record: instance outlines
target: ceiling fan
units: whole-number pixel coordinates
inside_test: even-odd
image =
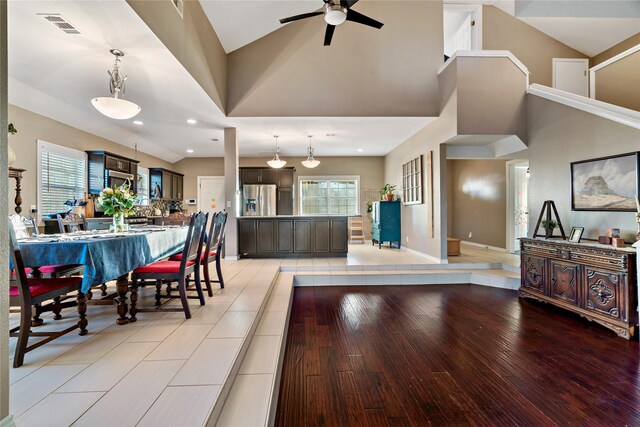
[[[338,0],[324,0],[325,4],[321,10],[280,19],[280,23],[283,24],[312,17],[320,15],[324,15],[324,19],[327,24],[324,41],[324,46],[330,46],[335,27],[346,21],[350,21],[380,29],[384,24],[357,12],[350,8],[359,0]]]

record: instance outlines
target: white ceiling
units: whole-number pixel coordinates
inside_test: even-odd
[[[222,141],[224,127],[237,127],[239,132],[239,151],[241,156],[262,156],[273,149],[273,134],[280,134],[282,156],[305,156],[308,140],[305,136],[313,133],[317,156],[384,155],[425,126],[431,118],[227,118],[168,50],[124,1],[11,1],[9,5],[9,102],[15,105],[130,147],[137,143],[139,150],[173,162],[185,157],[223,156],[223,143],[210,141],[214,137]],[[143,111],[134,118],[144,121],[144,126],[133,125],[133,120],[118,121],[104,117],[91,106],[90,98],[108,95],[108,76],[106,72],[114,64],[109,48],[118,48],[125,52],[121,69],[128,77],[125,98],[140,105]],[[67,35],[36,13],[59,13],[80,30],[82,35]],[[197,119],[197,125],[187,125],[187,118]],[[187,154],[186,149],[194,149],[194,154]],[[335,133],[335,137],[325,137],[329,133]]]

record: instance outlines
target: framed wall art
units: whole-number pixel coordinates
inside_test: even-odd
[[[575,162],[571,162],[571,202],[573,211],[615,211],[636,212],[636,198],[640,187],[640,179],[639,175],[640,163],[640,152],[630,153]]]

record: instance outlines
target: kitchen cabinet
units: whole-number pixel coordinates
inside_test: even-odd
[[[294,203],[294,192],[293,188],[277,188],[277,202],[276,207],[278,215],[293,215]]]
[[[242,257],[256,258],[265,257],[273,258],[292,257],[342,257],[348,254],[347,216],[306,217],[288,216],[279,216],[267,218],[258,218],[244,217],[238,218],[239,250]]]
[[[608,246],[585,243],[576,244],[560,240],[525,239],[520,239],[521,259],[521,286],[519,290],[520,297],[536,299],[565,309],[612,330],[620,336],[627,339],[636,338],[638,331],[638,284],[635,270],[636,254],[633,248],[615,248]],[[554,327],[550,324],[541,327]]]
[[[278,187],[294,187],[294,174],[295,168],[284,168],[279,170],[278,179]]]
[[[120,175],[114,178],[115,174],[124,174],[131,175],[130,180],[131,190],[137,193],[137,175],[138,161],[104,151],[86,151],[88,159],[87,166],[88,172],[88,193],[94,195],[98,195],[102,189],[123,183],[126,180],[125,176]],[[112,180],[109,179],[109,172],[112,172]]]
[[[150,190],[152,199],[177,200],[183,200],[183,175],[175,172],[160,168],[150,168]],[[159,197],[157,196],[156,191],[159,191]]]
[[[241,184],[267,184],[278,185],[278,170],[271,168],[241,168],[240,178]]]
[[[379,249],[383,243],[388,241],[390,245],[395,241],[400,249],[401,231],[400,201],[378,201],[373,202],[372,217],[372,244],[378,243]]]

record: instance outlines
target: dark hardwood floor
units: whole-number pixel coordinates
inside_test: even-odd
[[[582,425],[605,426],[640,425],[640,346],[577,316],[539,302],[519,299],[516,292],[472,285],[433,285],[429,286],[400,286],[296,288],[290,323],[276,419],[276,426],[325,425],[329,426],[470,425]]]

